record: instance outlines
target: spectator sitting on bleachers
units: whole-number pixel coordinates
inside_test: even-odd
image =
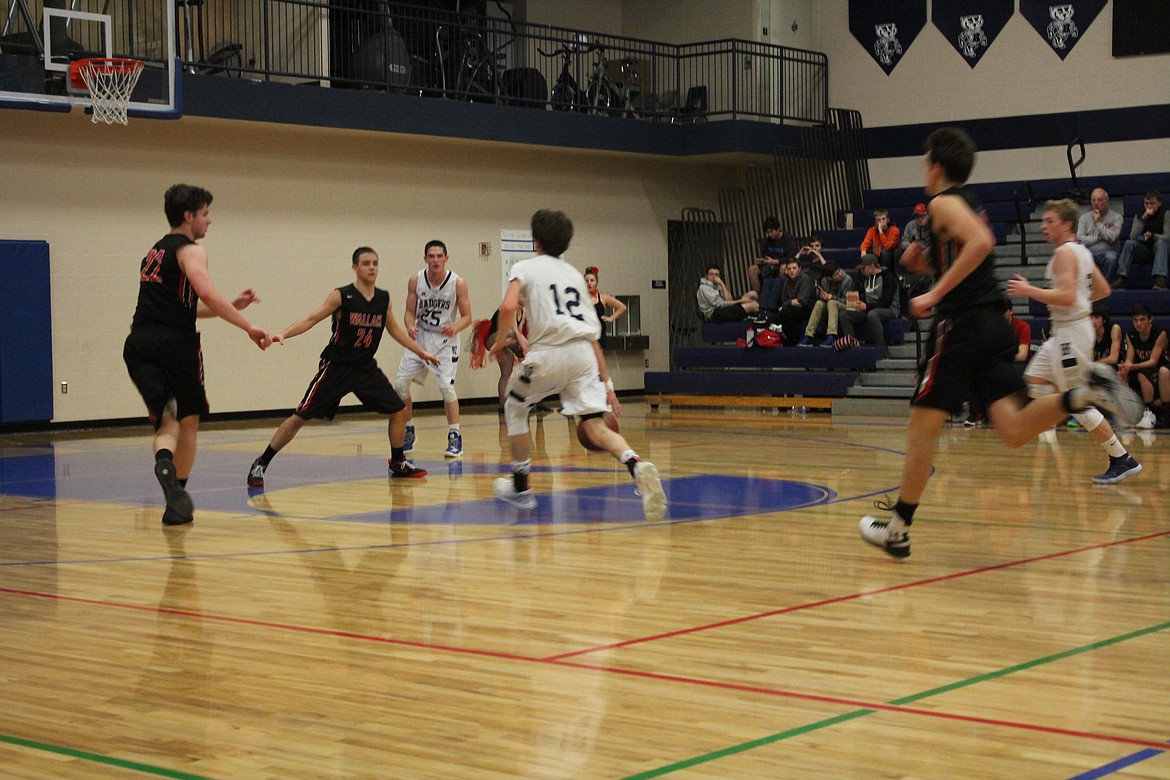
[[[1127,333],[1125,359],[1118,368],[1118,372],[1142,398],[1148,408],[1135,427],[1145,429],[1152,428],[1166,403],[1170,401],[1170,365],[1167,361],[1167,334],[1165,330],[1153,322],[1150,308],[1145,303],[1134,306],[1132,317],[1133,328]]]
[[[1120,236],[1123,220],[1122,215],[1110,209],[1108,192],[1098,187],[1091,192],[1091,209],[1080,217],[1076,233],[1077,240],[1089,249],[1106,279],[1111,278],[1114,274],[1119,256],[1120,244]]]
[[[802,270],[800,263],[796,258],[789,258],[784,267],[785,276],[780,298],[781,302],[779,319],[788,344],[795,344],[814,305],[816,297],[816,285],[810,272]]]
[[[917,241],[930,243],[929,216],[925,203],[917,203],[913,211],[913,218],[901,232],[899,244],[895,252],[895,262],[900,261],[902,256],[911,243]]]
[[[758,294],[753,291],[735,300],[721,278],[721,268],[715,264],[708,264],[704,278],[700,279],[697,295],[698,306],[704,319],[710,322],[729,322],[742,321],[759,312]]]
[[[1170,263],[1170,213],[1164,208],[1161,195],[1158,191],[1150,191],[1145,194],[1143,211],[1134,218],[1129,239],[1123,245],[1117,268],[1117,275],[1111,282],[1112,289],[1124,289],[1131,265],[1135,261],[1144,264],[1152,261],[1153,289],[1167,289],[1167,276]]]
[[[800,264],[802,271],[811,272],[813,279],[819,278],[822,266],[827,262],[822,253],[823,247],[823,241],[818,235],[812,235],[808,244],[801,248],[795,255]]]
[[[855,341],[852,324],[848,318],[840,315],[846,311],[848,293],[854,291],[854,285],[851,277],[834,263],[826,262],[822,267],[822,275],[817,284],[816,297],[803,337],[797,346],[810,347],[822,320],[827,317],[826,335],[820,346],[825,347],[837,346],[837,340],[843,340],[841,346],[848,345]]]
[[[900,246],[900,231],[898,227],[890,224],[888,211],[884,209],[876,209],[874,213],[874,226],[868,230],[860,246],[860,252],[863,259],[868,253],[876,256],[884,267],[893,268],[895,260],[895,252]]]
[[[1024,320],[1014,317],[1014,306],[1010,297],[1005,295],[1002,302],[1006,317],[1017,340],[1017,349],[1014,358],[1015,363],[1025,363],[1030,359],[1032,348],[1032,337],[1031,326]]]
[[[1104,303],[1097,303],[1093,305],[1090,319],[1094,328],[1095,340],[1093,360],[1103,364],[1116,367],[1121,363],[1125,342],[1120,324],[1112,322],[1108,308]]]
[[[796,250],[796,241],[786,234],[775,216],[768,216],[763,223],[765,237],[760,241],[759,252],[754,263],[748,268],[749,288],[767,300],[764,289],[766,280],[771,279],[779,280],[782,265],[788,258],[793,257]]]
[[[862,258],[859,268],[863,288],[855,309],[847,309],[846,316],[853,325],[863,322],[867,323],[871,339],[876,345],[884,347],[886,343],[884,323],[899,316],[900,309],[898,281],[893,271],[883,267],[876,256],[867,255]]]

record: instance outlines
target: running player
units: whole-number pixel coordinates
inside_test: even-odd
[[[472,317],[467,284],[461,277],[446,269],[449,258],[443,241],[432,240],[423,248],[426,267],[410,278],[403,320],[408,334],[426,350],[440,356],[440,364],[432,366],[410,352],[403,353],[395,381],[396,390],[405,404],[406,431],[404,449],[407,454],[412,453],[416,438],[412,417],[411,382],[423,383],[428,372],[434,375],[443,401],[448,427],[446,458],[461,459],[463,454],[459,406],[455,385],[459,356],[459,340],[456,335],[471,324]]]
[[[195,327],[197,317],[217,316],[244,330],[263,351],[271,344],[270,334],[251,323],[239,311],[260,300],[253,290],[246,289],[231,302],[217,290],[208,272],[208,255],[196,242],[205,236],[211,223],[209,212],[213,194],[202,188],[176,183],[164,194],[164,209],[171,229],[141,260],[137,304],[130,332],[125,341],[123,355],[129,374],[144,400],[154,429],[155,472],[167,502],[161,521],[167,526],[192,523],[194,506],[185,488],[195,459],[198,422],[209,409],[205,391],[200,336]]]
[[[321,356],[318,370],[298,407],[278,428],[263,454],[252,463],[247,478],[248,487],[263,488],[266,469],[277,453],[294,438],[307,420],[316,418],[333,419],[344,396],[352,392],[368,407],[377,412],[389,415],[388,433],[391,449],[389,476],[403,478],[419,478],[428,473],[406,460],[403,446],[405,431],[405,405],[374,360],[384,328],[399,343],[427,363],[437,365],[440,360],[417,345],[393,319],[389,293],[375,286],[379,261],[377,253],[369,247],[360,247],[353,252],[354,283],[331,291],[322,305],[271,338],[282,345],[288,339],[306,332],[326,317],[332,317],[331,337]]]
[[[523,299],[528,338],[520,337],[524,358],[509,380],[505,411],[512,461],[512,477],[495,480],[495,494],[503,501],[525,510],[535,509],[537,501],[528,484],[531,467],[528,413],[531,407],[545,397],[559,392],[563,415],[576,415],[592,443],[626,465],[634,481],[647,518],[660,518],[665,513],[666,499],[655,465],[641,459],[620,434],[610,429],[602,418],[609,409],[621,413],[599,344],[600,324],[587,295],[587,285],[581,273],[562,258],[573,236],[572,222],[560,211],[540,210],[531,219],[534,250],[539,256],[518,262],[511,268],[506,292],[499,309],[499,331],[520,333],[516,313]],[[509,340],[497,338],[492,350],[497,359],[510,359],[503,353]]]
[[[1008,282],[1008,294],[1015,297],[1029,297],[1049,306],[1052,324],[1052,333],[1026,367],[1025,376],[1030,397],[1036,398],[1056,392],[1064,392],[1087,381],[1093,358],[1095,335],[1090,317],[1092,302],[1103,299],[1111,293],[1111,288],[1096,264],[1089,249],[1076,241],[1078,207],[1072,200],[1054,200],[1046,203],[1042,219],[1042,231],[1046,240],[1056,248],[1046,268],[1045,275],[1052,289],[1044,289],[1032,285],[1020,274]],[[1089,408],[1073,415],[1081,425],[1109,454],[1109,466],[1105,472],[1092,478],[1096,484],[1115,484],[1140,472],[1143,468],[1118,439],[1109,423],[1097,409]]]
[[[1010,446],[1017,448],[1068,416],[1094,405],[1111,411],[1127,422],[1141,416],[1141,402],[1120,380],[1113,369],[1093,362],[1087,384],[1026,403],[1024,379],[1013,361],[1017,343],[1002,312],[993,259],[994,235],[979,214],[980,208],[975,194],[964,186],[974,165],[976,148],[971,138],[961,129],[947,127],[934,131],[927,139],[923,165],[925,190],[932,198],[929,205],[932,239],[933,265],[939,275],[932,289],[908,302],[912,317],[935,316],[929,349],[920,364],[917,385],[912,396],[905,458],[898,499],[893,505],[881,500],[874,505],[890,514],[888,520],[866,515],[858,523],[863,539],[900,559],[910,555],[909,527],[932,472],[936,441],[946,420],[972,395],[982,402],[998,435]],[[906,254],[922,251],[914,243]]]

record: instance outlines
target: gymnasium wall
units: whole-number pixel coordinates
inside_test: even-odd
[[[170,122],[132,118],[129,128],[93,126],[79,110],[69,115],[4,110],[0,131],[0,166],[6,186],[0,197],[0,238],[48,240],[51,250],[54,386],[69,382],[68,395],[54,395],[56,423],[131,418],[145,415],[120,357],[135,302],[140,258],[168,228],[161,206],[166,187],[183,180],[213,191],[212,225],[205,241],[213,277],[225,295],[253,286],[264,299],[247,316],[276,331],[320,305],[330,289],[353,281],[350,258],[353,248],[366,243],[381,253],[379,285],[391,291],[395,316],[401,317],[408,275],[421,268],[424,242],[437,237],[448,244],[452,268],[469,280],[474,316],[489,317],[501,298],[499,231],[505,228],[526,229],[532,212],[545,206],[564,209],[574,221],[577,235],[567,256],[577,267],[598,264],[605,292],[641,295],[643,332],[650,335],[650,367],[667,369],[666,290],[651,290],[651,278],[666,279],[666,224],[688,205],[712,206],[717,187],[731,182],[735,169],[711,163],[386,134],[192,118]],[[292,408],[299,401],[329,334],[327,321],[282,347],[259,352],[242,332],[218,320],[202,320],[207,386],[213,412],[243,412]],[[473,373],[464,363],[457,379],[461,397],[495,398],[498,373],[494,365]],[[617,388],[642,388],[643,352],[610,353]],[[387,336],[378,363],[392,377],[402,349]],[[438,400],[433,381],[413,395],[416,401]],[[480,242],[491,242],[491,256],[479,257]]]
[[[1003,148],[981,153],[972,181],[1012,181],[1068,177],[1065,145],[1075,137],[1078,125],[1086,140],[1086,159],[1077,176],[1091,186],[1092,176],[1170,171],[1170,126],[1162,118],[1170,104],[1170,55],[1112,58],[1112,2],[1106,5],[1063,62],[1017,11],[974,68],[970,67],[929,20],[889,77],[883,72],[864,47],[848,32],[848,0],[828,0],[815,4],[814,48],[827,53],[830,66],[830,106],[860,109],[866,128],[888,128],[891,132],[876,137],[891,139],[889,149],[879,142],[869,149],[871,174],[875,188],[921,185],[921,142],[911,149],[906,136],[924,139],[934,123],[960,123],[974,119],[995,119],[979,128],[979,136]],[[1143,108],[1137,121],[1113,110]],[[1051,121],[1059,121],[1066,132],[1051,139]]]

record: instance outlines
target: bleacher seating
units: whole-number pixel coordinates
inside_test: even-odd
[[[703,323],[701,340],[709,346],[677,348],[674,354],[675,372],[646,372],[645,389],[652,408],[666,400],[679,404],[689,397],[691,405],[831,407],[832,400],[845,397],[863,372],[874,371],[884,356],[884,349],[865,345],[840,352],[819,348],[742,349],[731,345],[744,336],[749,323]],[[900,230],[912,220],[913,205],[928,200],[920,187],[868,191],[864,199],[867,207],[851,211],[853,228],[816,231],[825,243],[824,256],[857,277],[858,249],[872,221],[872,209],[885,207]],[[1126,289],[1116,291],[1104,301],[1115,320],[1126,330],[1134,306],[1140,302],[1150,306],[1156,323],[1170,331],[1170,291],[1150,291],[1150,266],[1134,265]],[[1170,173],[1126,176],[1105,176],[1078,183],[1081,188],[1104,187],[1124,211],[1123,239],[1128,236],[1134,214],[1141,209],[1143,195],[1149,189],[1161,190],[1170,201]],[[1019,181],[971,185],[987,210],[988,221],[1006,256],[1012,254],[1006,246],[1018,222],[1016,198],[1023,185]],[[1066,196],[1072,186],[1067,178],[1030,182],[1032,204]],[[1047,307],[1031,301],[1028,319],[1035,342],[1041,341],[1047,324]],[[887,323],[887,343],[902,344],[913,330],[913,322],[899,319]],[[1028,213],[1025,222],[1036,222],[1038,217]],[[839,224],[849,224],[842,211]],[[866,338],[863,326],[856,335]],[[1020,238],[1012,235],[1012,248]]]
[[[1114,290],[1110,295],[1099,302],[1104,304],[1111,315],[1115,320],[1121,318],[1128,319],[1132,314],[1134,307],[1140,303],[1146,304],[1150,309],[1153,315],[1170,315],[1170,291],[1164,290],[1134,289]],[[1033,317],[1047,318],[1048,314],[1047,306],[1035,300],[1029,300],[1029,314]]]
[[[736,397],[746,397],[758,405],[829,407],[829,399],[845,397],[862,371],[872,371],[886,354],[883,347],[863,345],[840,351],[818,347],[741,348],[733,345],[736,340],[744,337],[748,323],[704,323],[703,338],[709,346],[675,348],[673,372],[645,372],[645,391],[652,408],[665,399],[675,403],[699,398],[723,405],[746,405],[731,402]],[[900,341],[905,331],[898,321],[889,323]]]
[[[730,323],[704,323],[702,327],[702,337],[704,342],[710,344],[732,344],[738,339],[744,337],[749,324],[744,322],[732,322]],[[913,323],[907,320],[897,319],[886,322],[886,335],[888,344],[899,344],[904,342],[907,333],[912,330]],[[868,334],[860,332],[865,328],[858,328],[857,337],[863,341],[867,339]]]
[[[1045,317],[1030,317],[1019,317],[1028,323],[1032,332],[1032,339],[1034,343],[1042,342],[1049,327],[1049,320]],[[1131,329],[1132,323],[1128,314],[1118,315],[1110,313],[1114,323],[1120,325],[1124,333]],[[1170,332],[1170,315],[1154,315],[1152,319],[1154,324]]]

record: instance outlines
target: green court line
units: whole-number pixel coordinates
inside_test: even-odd
[[[135,762],[118,759],[107,756],[0,734],[0,742],[40,751],[48,752],[92,762],[131,770],[162,777],[175,778],[182,780],[210,780],[204,776],[191,774]]]
[[[903,705],[984,682],[1154,633],[1170,629],[1170,621],[1160,624],[1095,642],[939,687],[886,702],[890,705]],[[623,780],[647,780],[706,763],[849,721],[879,711],[875,709],[862,709],[805,725],[643,772],[628,776]]]

